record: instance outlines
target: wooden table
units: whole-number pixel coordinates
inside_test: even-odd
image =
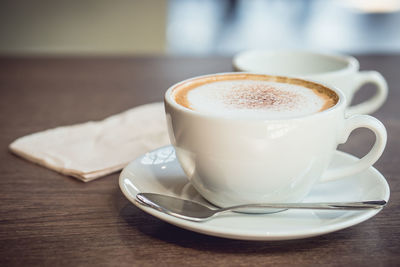
[[[73,178],[64,176],[26,161],[10,153],[7,148],[8,144],[18,137],[53,127],[100,119],[141,104],[162,100],[163,92],[173,83],[195,75],[232,70],[230,58],[182,58],[160,57],[112,58],[0,58],[0,141],[1,145],[0,166],[0,266],[44,266],[108,265],[119,266],[166,265],[244,265],[313,265],[326,264],[342,266],[353,264],[360,266],[395,265],[400,263],[400,74],[400,56],[390,55],[359,56],[363,69],[374,69],[380,71],[387,79],[391,93],[386,103],[375,115],[386,125],[389,137],[386,150],[375,166],[386,177],[391,188],[391,199],[387,207],[372,219],[350,228],[322,236],[300,240],[269,242],[238,241],[208,236],[184,230],[161,221],[143,212],[130,203],[122,194],[118,186],[119,172],[89,183],[83,183]],[[368,150],[374,138],[368,131],[357,130],[342,149],[361,157]],[[356,99],[361,100],[371,94],[371,88],[367,88]]]

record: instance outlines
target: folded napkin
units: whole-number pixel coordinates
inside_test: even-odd
[[[153,103],[136,107],[119,114],[109,117],[101,121],[92,121],[80,124],[55,128],[22,137],[11,143],[9,147],[12,152],[31,161],[61,173],[75,177],[85,182],[89,181],[122,169],[127,164],[142,154],[155,148],[169,144],[166,122],[163,103]]]

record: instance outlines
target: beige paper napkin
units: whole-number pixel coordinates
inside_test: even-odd
[[[139,156],[158,147],[169,144],[166,122],[163,103],[153,103],[136,107],[119,114],[109,117],[101,121],[92,121],[80,124],[55,128],[18,138],[9,147],[12,152],[38,164],[42,165],[58,172],[75,177],[86,182],[119,170]]]

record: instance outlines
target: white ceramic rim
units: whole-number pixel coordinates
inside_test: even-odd
[[[359,62],[355,57],[347,55],[340,54],[319,52],[315,52],[307,50],[265,50],[260,49],[256,50],[249,50],[243,51],[235,55],[232,62],[234,68],[238,71],[244,72],[261,73],[246,67],[244,62],[242,61],[247,60],[247,57],[252,56],[258,57],[261,55],[272,55],[280,53],[295,54],[300,54],[314,56],[318,56],[346,63],[346,67],[337,70],[312,74],[308,74],[316,78],[333,76],[336,75],[341,75],[359,70]]]
[[[164,101],[172,107],[177,110],[191,115],[196,117],[200,117],[212,119],[219,119],[241,121],[241,120],[252,121],[289,121],[307,118],[313,118],[319,116],[323,116],[340,108],[345,107],[347,101],[345,96],[340,90],[335,87],[326,85],[325,83],[318,82],[310,79],[306,79],[288,76],[270,75],[261,73],[249,72],[226,72],[222,73],[219,73],[202,75],[190,78],[179,82],[173,85],[165,92]],[[214,76],[233,75],[238,75],[238,74],[261,75],[276,77],[283,77],[292,78],[321,85],[331,90],[337,94],[340,100],[333,106],[323,111],[311,114],[305,115],[296,116],[288,118],[271,118],[267,119],[253,118],[234,118],[222,116],[218,115],[206,114],[200,112],[194,111],[179,104],[173,99],[172,94],[173,89],[183,84],[191,81],[197,79],[205,78]]]

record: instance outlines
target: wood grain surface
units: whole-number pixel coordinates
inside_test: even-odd
[[[218,57],[206,58],[144,57],[122,58],[0,58],[0,266],[149,266],[154,265],[169,266],[184,265],[203,266],[316,265],[349,266],[395,266],[400,264],[400,117],[400,56],[392,55],[358,55],[362,69],[372,69],[380,71],[388,81],[390,93],[386,104],[374,115],[384,123],[388,131],[388,143],[385,152],[375,166],[386,177],[392,191],[389,205],[375,217],[358,225],[326,235],[301,240],[270,242],[239,241],[208,236],[181,229],[159,220],[143,212],[130,203],[122,194],[118,186],[119,172],[89,183],[83,183],[73,178],[64,176],[26,161],[10,153],[7,147],[10,142],[21,136],[53,127],[101,119],[138,105],[161,100],[164,92],[170,85],[183,79],[202,74],[231,71],[231,58]],[[343,150],[361,156],[368,151],[373,141],[373,135],[365,130],[357,130],[351,136],[347,144],[339,147]],[[367,86],[355,99],[359,101],[369,96],[373,90]]]

